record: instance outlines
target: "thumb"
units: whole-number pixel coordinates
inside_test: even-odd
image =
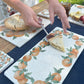
[[[51,9],[49,12],[50,16],[50,21],[52,25],[54,22],[54,13]]]

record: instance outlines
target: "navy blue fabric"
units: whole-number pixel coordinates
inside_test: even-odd
[[[79,58],[70,72],[67,77],[64,81],[63,84],[84,84],[84,51],[83,51],[80,56]],[[44,31],[43,30],[39,33],[28,42],[20,48],[16,47],[10,52],[7,54],[9,55],[13,58],[14,58],[15,61],[13,62],[15,62],[21,57],[36,44],[46,35]],[[84,27],[83,27],[70,23],[71,27],[71,29],[68,29],[71,31],[79,34],[84,36]],[[48,25],[46,28],[48,32],[49,32],[57,26],[62,27],[61,22],[61,21],[57,19],[57,18],[56,16],[55,21],[53,25]],[[0,74],[0,84],[13,84],[11,81],[4,76],[4,72]]]

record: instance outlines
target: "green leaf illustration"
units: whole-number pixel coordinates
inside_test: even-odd
[[[61,71],[65,68],[61,68],[56,72],[61,73]]]
[[[27,37],[29,37],[29,34],[27,33],[24,35]]]
[[[33,84],[35,80],[33,80],[35,79],[31,77],[31,80],[32,84]]]
[[[36,60],[38,58],[35,56],[32,57]]]
[[[64,59],[70,58],[68,56],[64,57],[66,56],[60,56]]]
[[[67,53],[68,56],[73,55],[72,53]]]
[[[79,40],[84,43],[84,39],[82,38],[79,39]]]
[[[14,40],[18,37],[15,36],[13,36],[13,40]]]
[[[20,76],[25,72],[23,70],[22,71],[21,70],[19,74]]]
[[[27,72],[29,70],[27,69],[23,69],[24,72]]]
[[[19,69],[18,66],[14,66],[15,69]]]
[[[4,32],[2,32],[1,35],[4,36]]]
[[[56,74],[58,70],[54,67],[54,72],[56,72]]]
[[[56,75],[52,75],[54,76],[51,76],[50,80],[53,80]]]
[[[74,47],[78,50],[82,47],[80,46],[74,45]]]
[[[44,80],[47,82],[50,80],[51,76],[49,77],[48,77]]]
[[[26,73],[26,75],[31,75],[32,73],[31,71],[30,73]]]
[[[47,83],[45,84],[53,84],[49,82]]]
[[[25,62],[24,63],[27,67],[27,62]]]
[[[45,52],[47,50],[41,50],[41,52]]]

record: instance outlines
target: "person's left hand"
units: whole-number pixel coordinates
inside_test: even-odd
[[[67,18],[66,12],[63,6],[56,0],[49,0],[49,6],[50,20],[52,25],[54,21],[54,19],[55,13],[61,20],[63,29],[66,34],[66,29],[69,28],[70,28],[69,22]]]

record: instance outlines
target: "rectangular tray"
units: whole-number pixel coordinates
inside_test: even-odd
[[[62,84],[65,79],[72,68],[80,55],[84,48],[84,36],[79,35],[75,33],[69,31],[65,34],[63,33],[63,29],[58,27],[56,27],[51,33],[55,34],[56,35],[60,35],[60,33],[63,37],[63,40],[65,48],[65,52],[64,53],[54,48],[50,45],[49,44],[49,43],[45,41],[45,38],[44,38],[31,49],[25,54],[5,72],[4,75],[11,80],[14,84],[18,84],[24,82],[24,84],[26,83],[31,84],[35,83],[33,84],[41,83],[45,84],[45,82],[49,82],[51,84]],[[55,77],[57,78],[54,78]]]

